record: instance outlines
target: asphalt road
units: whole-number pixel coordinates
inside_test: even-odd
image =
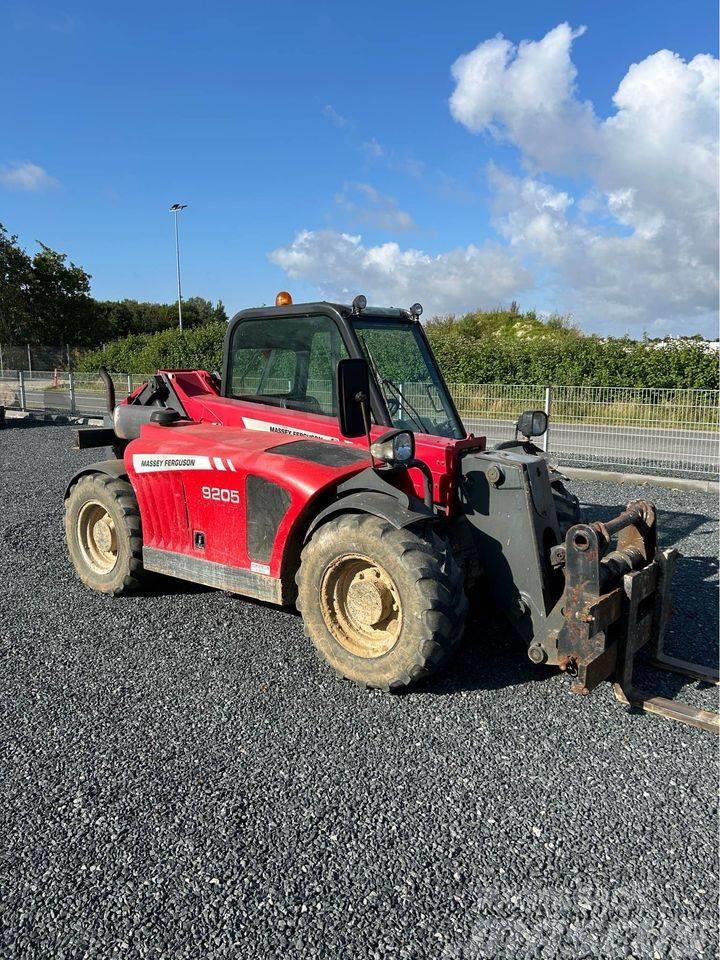
[[[82,589],[65,559],[62,542],[62,493],[71,471],[94,453],[72,453],[69,428],[15,424],[0,433],[0,879],[0,958],[379,958],[716,957],[717,948],[717,745],[710,735],[656,718],[630,714],[616,704],[607,685],[585,700],[570,695],[564,678],[531,666],[504,630],[479,621],[444,675],[403,696],[368,692],[335,679],[310,651],[297,614],[159,578],[143,595],[119,599],[100,597]],[[679,543],[685,555],[678,577],[670,647],[712,661],[717,656],[717,511],[712,496],[657,489],[663,540]],[[576,484],[594,513],[608,514],[635,491],[611,485]],[[689,684],[683,695],[708,706],[716,697]]]
[[[675,428],[627,427],[604,424],[551,423],[548,439],[550,453],[563,462],[605,464],[623,463],[646,467],[671,467],[676,464],[679,470],[692,470],[717,475],[720,464],[720,438],[717,432]],[[514,438],[513,426],[506,421],[467,418],[464,422],[466,429],[478,436],[486,436],[490,445]]]

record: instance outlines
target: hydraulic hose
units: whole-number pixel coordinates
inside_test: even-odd
[[[410,468],[413,467],[419,469],[423,475],[423,483],[424,491],[423,500],[426,507],[433,509],[433,479],[431,470],[425,462],[415,459],[406,462],[406,467]]]

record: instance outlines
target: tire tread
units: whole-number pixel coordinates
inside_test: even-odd
[[[316,555],[329,537],[338,541],[348,536],[353,539],[367,535],[380,540],[394,550],[416,585],[424,604],[422,610],[412,612],[412,652],[387,681],[382,684],[359,682],[391,691],[405,688],[421,680],[439,667],[447,658],[461,637],[468,605],[464,590],[464,576],[453,556],[448,541],[426,525],[417,532],[393,527],[390,523],[375,516],[360,514],[348,514],[319,528],[302,551],[300,564],[295,578],[298,589],[297,607],[303,615],[305,633],[312,640],[320,657],[322,652],[313,638],[304,609],[306,605],[305,590],[316,578]],[[334,665],[335,673],[347,676]]]
[[[94,473],[83,475],[73,486],[66,501],[66,539],[71,560],[80,579],[89,589],[117,596],[135,590],[140,584],[143,571],[142,556],[142,523],[139,509],[133,488],[129,482],[106,474]],[[84,569],[82,563],[76,559],[67,528],[69,510],[76,499],[90,498],[94,495],[99,498],[104,496],[111,499],[123,517],[128,546],[128,554],[125,571],[118,575],[118,581],[105,588],[99,588]]]

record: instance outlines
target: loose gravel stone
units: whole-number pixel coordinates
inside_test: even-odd
[[[295,613],[160,577],[141,595],[112,599],[83,589],[64,555],[62,523],[63,488],[74,469],[98,455],[72,452],[68,427],[12,425],[0,434],[0,932],[0,958],[282,958],[713,957],[717,951],[717,743],[706,733],[622,709],[606,684],[589,698],[572,697],[565,678],[531,664],[504,628],[480,618],[445,673],[403,696],[369,692],[337,680],[313,655]],[[709,663],[717,659],[717,508],[712,496],[597,483],[573,484],[593,516],[610,516],[631,497],[655,495],[664,544],[677,543],[685,555],[678,572],[669,648]],[[715,692],[652,673],[654,686],[712,708]]]

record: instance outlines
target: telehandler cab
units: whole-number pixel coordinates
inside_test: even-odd
[[[604,679],[615,679],[618,696],[628,702],[706,729],[717,729],[716,715],[634,690],[631,677],[636,650],[648,644],[663,666],[697,675],[698,667],[665,657],[662,650],[676,550],[657,550],[655,509],[650,502],[636,501],[610,523],[583,523],[577,502],[532,439],[548,427],[543,411],[527,411],[517,423],[521,438],[493,450],[465,430],[421,326],[419,303],[407,310],[370,308],[361,295],[350,306],[325,302],[296,304],[283,292],[273,308],[242,310],[228,324],[221,377],[202,370],[163,370],[116,405],[112,379],[102,370],[109,397],[105,426],[78,431],[78,447],[112,447],[113,458],[79,469],[67,487],[65,523],[68,551],[80,579],[93,590],[116,595],[136,587],[147,570],[283,605],[297,604],[312,642],[338,674],[371,687],[397,691],[427,675],[445,659],[463,633],[468,606],[481,587],[519,632],[532,662],[557,666],[574,678],[573,691],[586,694]]]

